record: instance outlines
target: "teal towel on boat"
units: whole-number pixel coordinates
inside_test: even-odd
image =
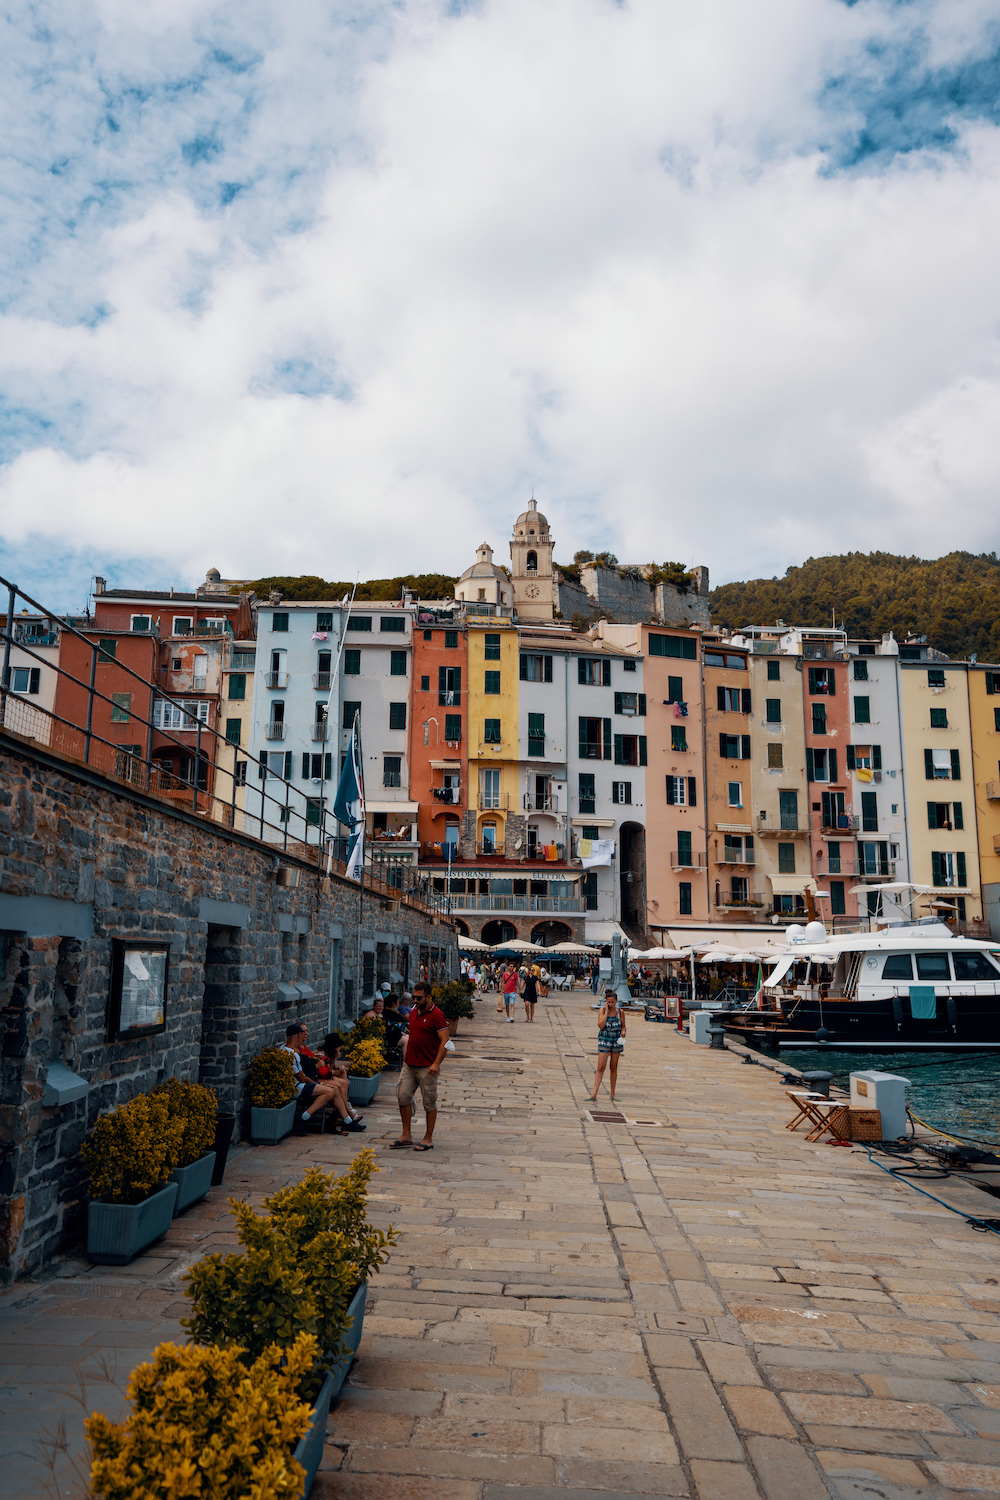
[[[919,1019],[936,1019],[936,994],[933,986],[916,986],[910,985],[909,990],[911,1016],[914,1020]]]

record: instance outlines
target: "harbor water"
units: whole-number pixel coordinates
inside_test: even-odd
[[[952,1052],[882,1051],[867,1052],[821,1048],[780,1048],[780,1062],[800,1071],[829,1071],[835,1083],[849,1089],[849,1074],[873,1070],[898,1074],[912,1081],[907,1097],[911,1113],[926,1124],[958,1137],[1000,1145],[1000,1051],[956,1055]]]

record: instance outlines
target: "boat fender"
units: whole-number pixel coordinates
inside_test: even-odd
[[[902,999],[897,995],[892,997],[892,1008],[894,1020],[898,1028],[902,1029],[903,1019]]]
[[[829,1030],[822,1026],[815,1031],[815,1040],[819,1043],[826,1043],[829,1039]]]
[[[958,1020],[957,1006],[954,997],[949,995],[946,1002],[947,1015],[948,1023],[957,1034]]]

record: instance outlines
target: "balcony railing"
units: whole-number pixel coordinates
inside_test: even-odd
[[[270,689],[284,689],[288,686],[289,677],[287,673],[273,672],[265,674],[265,686]]]
[[[509,811],[509,795],[501,793],[485,793],[480,791],[477,801],[477,806],[480,811]]]
[[[312,739],[315,741],[324,741],[328,738],[329,730],[329,725],[325,720],[321,722],[314,722],[312,730]]]
[[[332,672],[318,672],[313,675],[314,689],[329,691],[332,679]]]
[[[672,855],[672,865],[673,869],[694,868],[703,868],[705,863],[705,857],[703,853],[687,850],[689,851],[675,851]]]
[[[755,851],[738,851],[727,849],[714,860],[715,864],[724,865],[755,866]]]
[[[30,648],[50,647],[59,644],[59,633],[55,631],[39,631],[32,633],[35,627],[27,625],[19,625],[15,623],[13,627],[13,640]]]
[[[558,812],[557,797],[551,794],[542,796],[530,794],[526,794],[523,799],[523,803],[525,811],[546,812]]]
[[[744,897],[735,896],[731,894],[727,895],[722,895],[716,903],[718,906],[735,909],[746,908],[756,908],[765,906],[765,901],[760,893],[754,892]]]
[[[848,837],[859,829],[861,819],[857,816],[843,815],[837,815],[835,821],[829,821],[824,814],[821,818],[821,827],[824,834],[842,835]]]
[[[502,853],[502,846],[495,843],[483,842],[477,842],[476,848],[477,855],[489,857],[498,855]]]
[[[992,780],[986,783],[985,790],[985,794],[988,800],[1000,800],[1000,781],[996,780]]]
[[[452,908],[458,910],[495,912],[518,911],[559,912],[572,913],[586,910],[586,901],[578,898],[559,897],[488,895],[467,895],[459,894],[451,896]]]
[[[399,771],[384,771],[383,778],[383,787],[398,788],[402,786],[402,773]]]
[[[159,631],[156,621],[146,616],[136,617],[149,621],[145,626],[134,625],[129,617],[114,616],[101,613],[95,615],[86,627],[92,631],[128,633],[153,636],[159,639]]]
[[[268,724],[266,737],[270,740],[280,740],[284,738],[285,732],[285,726],[283,721],[273,721]]]
[[[758,833],[763,836],[779,836],[783,834],[808,833],[808,815],[800,815],[796,813],[782,813],[775,819],[769,821],[764,813],[758,813]]]
[[[895,880],[896,860],[887,860],[876,864],[858,862],[857,874],[861,879],[876,880]]]

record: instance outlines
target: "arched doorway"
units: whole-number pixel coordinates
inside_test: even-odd
[[[547,920],[536,925],[531,931],[530,940],[535,943],[545,947],[552,947],[561,942],[572,941],[572,930],[566,923],[553,920]]]
[[[644,826],[631,822],[621,824],[619,839],[619,865],[621,922],[631,937],[640,938],[645,935],[647,924],[645,834]]]
[[[467,938],[471,936],[470,930],[467,923],[460,919],[455,918],[454,921],[459,934]]]
[[[517,934],[515,926],[508,921],[494,919],[484,924],[481,934],[481,940],[492,947],[516,938]]]

